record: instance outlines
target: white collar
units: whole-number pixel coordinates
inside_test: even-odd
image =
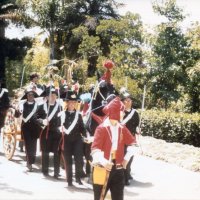
[[[67,111],[70,113],[75,113],[75,111]]]
[[[34,104],[34,102],[30,102],[28,101],[26,102],[30,105]]]
[[[107,117],[103,122],[103,126],[105,127],[109,126],[110,127],[119,127],[117,128],[122,127],[120,123],[118,121],[116,125],[117,126],[113,126],[110,122],[109,118]]]

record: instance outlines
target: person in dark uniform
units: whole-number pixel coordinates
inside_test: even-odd
[[[72,158],[74,155],[75,165],[75,174],[76,182],[81,185],[82,185],[81,178],[86,175],[83,171],[83,141],[82,136],[86,136],[86,132],[81,114],[76,110],[77,100],[78,100],[77,96],[74,92],[70,91],[68,91],[66,99],[67,103],[67,108],[64,114],[63,132],[64,134],[64,151],[63,151],[66,169],[67,178],[68,186],[72,186],[72,180],[73,176],[72,171],[72,166],[73,162]]]
[[[60,158],[61,152],[60,148],[61,138],[61,133],[59,129],[61,125],[61,117],[59,113],[62,111],[62,107],[61,103],[57,97],[58,95],[56,90],[52,87],[51,87],[47,89],[47,102],[40,106],[38,113],[39,122],[44,126],[40,137],[41,141],[42,159],[42,172],[44,176],[49,176],[49,153],[52,152],[54,156],[53,162],[54,164],[54,178],[58,179],[59,178],[60,166]]]
[[[110,190],[112,200],[123,200],[124,194],[124,170],[130,158],[134,153],[135,149],[134,146],[136,143],[135,139],[128,129],[123,125],[122,126],[119,122],[122,114],[124,110],[124,106],[119,97],[117,97],[112,100],[103,108],[103,112],[106,114],[107,118],[97,127],[95,131],[94,138],[91,149],[91,153],[93,160],[92,164],[94,165],[93,176],[93,181],[94,199],[97,200],[104,199],[105,196],[108,190]],[[125,156],[124,151],[125,146],[129,146],[128,147],[127,151]],[[102,169],[97,171],[97,166]],[[105,176],[105,180],[100,180]]]
[[[35,72],[33,72],[31,73],[29,79],[30,77],[30,84],[29,82],[28,87],[32,87],[34,91],[35,90],[39,96],[40,95],[41,95],[44,90],[46,89],[45,86],[38,83],[39,79],[39,74]]]
[[[8,104],[10,103],[8,95],[8,90],[5,88],[4,88],[2,84],[3,84],[3,80],[1,78],[0,81],[0,129],[4,126],[4,122],[6,114],[7,111],[10,105]]]
[[[39,74],[35,72],[32,72],[29,77],[30,78],[30,82],[28,84],[25,88],[27,89],[32,88],[32,90],[36,92],[39,96],[42,94],[45,89],[45,87],[39,84],[38,85],[39,78]],[[23,152],[24,143],[23,141],[19,141],[19,143],[20,151]],[[37,103],[39,103],[39,99],[41,98],[38,99],[37,97]],[[41,100],[42,102],[42,99]]]
[[[38,104],[35,102],[35,98],[38,97],[37,93],[30,88],[26,90],[24,96],[20,99],[26,99],[26,101],[23,101],[19,106],[15,113],[15,117],[19,117],[22,113],[22,122],[21,127],[22,137],[24,141],[25,147],[26,156],[27,164],[29,171],[33,171],[32,164],[36,163],[35,162],[36,156],[37,140],[39,136],[40,130],[41,130],[38,122],[37,119]]]
[[[126,93],[122,94],[121,99],[125,107],[125,113],[123,119],[121,123],[125,125],[127,125],[126,126],[135,138],[135,134],[138,134],[138,128],[140,119],[139,116],[138,112],[133,107],[133,100],[131,96],[128,92],[124,92]],[[133,179],[131,175],[131,165],[133,160],[133,156],[132,156],[127,165],[127,168],[125,170],[125,185],[130,185],[130,179]]]

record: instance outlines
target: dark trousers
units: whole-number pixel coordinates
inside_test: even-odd
[[[64,150],[64,156],[66,168],[67,180],[68,183],[72,183],[72,179],[73,175],[72,170],[72,165],[73,163],[72,156],[74,156],[75,166],[75,176],[76,180],[80,179],[82,177],[83,171],[83,142],[81,138],[79,138],[75,140],[69,140],[66,135],[65,137]]]
[[[115,167],[113,167],[110,173],[107,186],[105,196],[108,190],[110,190],[111,194],[111,196],[112,200],[123,200],[124,194],[124,170],[122,169],[115,169]],[[93,184],[94,198],[94,200],[99,200],[100,198],[103,186],[101,185]]]
[[[22,122],[21,130],[22,132],[22,137],[24,140],[25,149],[26,153],[27,160],[27,164],[33,164],[35,163],[36,155],[37,145],[37,141],[40,129],[39,131],[39,129],[35,124],[30,121],[29,121],[26,123]]]
[[[53,156],[54,170],[54,175],[57,177],[60,171],[60,150],[59,148],[61,136],[54,132],[53,133],[49,131],[48,138],[46,138],[46,131],[43,131],[41,139],[42,155],[42,171],[44,174],[48,174],[49,172],[49,153],[52,152],[53,152]]]
[[[126,169],[124,169],[125,175],[125,182],[126,182],[130,179],[131,175],[131,165],[133,160],[133,156],[132,156],[129,161],[127,165]]]
[[[24,139],[25,148],[27,160],[28,165],[29,164],[34,164],[35,162],[36,156],[37,142],[37,138],[33,137],[30,136],[28,132],[24,132],[26,133],[23,133]]]
[[[0,107],[0,129],[3,128],[6,115],[6,110],[5,109],[1,109]]]
[[[48,174],[49,172],[49,152],[47,152],[43,151],[42,154],[42,171],[44,174]],[[60,168],[60,154],[58,152],[54,152],[54,157],[53,161],[54,165],[54,175],[57,176],[58,176],[58,175],[60,171],[59,166]]]

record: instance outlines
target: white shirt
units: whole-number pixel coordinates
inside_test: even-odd
[[[118,134],[119,136],[118,132],[119,128],[118,123],[116,126],[112,126],[110,123],[111,137],[112,135],[111,141],[112,139],[112,151],[113,151],[117,150],[118,142]]]

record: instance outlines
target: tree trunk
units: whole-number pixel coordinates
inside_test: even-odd
[[[93,57],[89,57],[88,60],[88,70],[87,71],[88,77],[90,77],[94,76],[97,68],[96,68],[98,56],[91,56]]]
[[[52,31],[50,31],[50,60],[56,59],[55,58],[55,50],[54,37],[54,32]]]
[[[5,87],[6,87],[5,74],[5,55],[4,51],[5,53],[4,48],[5,48],[3,44],[4,44],[5,36],[5,25],[4,20],[0,20],[0,79],[4,80],[3,81],[2,86]]]

